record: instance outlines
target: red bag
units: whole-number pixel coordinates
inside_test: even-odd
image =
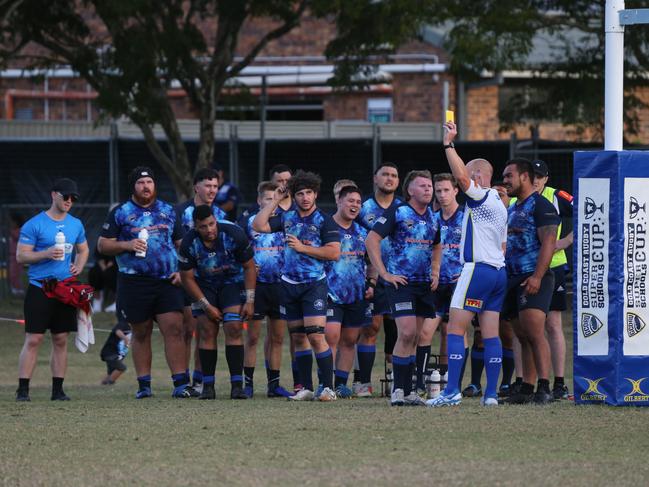
[[[94,288],[90,285],[84,284],[77,280],[76,277],[71,277],[62,281],[58,281],[54,279],[43,281],[43,291],[47,297],[56,299],[63,303],[80,309],[87,313],[90,313],[92,300],[94,292]]]

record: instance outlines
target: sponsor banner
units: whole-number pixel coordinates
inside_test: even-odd
[[[610,223],[609,219],[610,203],[610,178],[578,178],[578,197],[575,245],[577,257],[575,264],[576,274],[574,285],[577,307],[576,320],[577,356],[606,356],[609,352],[609,291],[608,287]]]
[[[623,252],[624,282],[622,291],[623,299],[623,354],[627,356],[649,356],[649,309],[647,305],[648,256],[647,239],[647,202],[649,198],[649,178],[624,178],[624,216],[623,220],[624,238]],[[632,381],[643,380],[629,378],[628,381]],[[634,397],[642,397],[637,392]],[[648,382],[645,387],[649,386]]]

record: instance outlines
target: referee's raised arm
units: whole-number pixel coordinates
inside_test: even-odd
[[[454,122],[448,122],[444,124],[444,130],[443,141],[445,153],[451,169],[452,173],[456,180],[461,190],[464,192],[470,187],[470,176],[465,164],[456,151],[453,141],[457,135],[457,127]]]

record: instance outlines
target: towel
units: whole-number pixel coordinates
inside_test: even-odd
[[[75,345],[80,352],[85,353],[88,351],[90,345],[95,343],[94,333],[91,316],[91,311],[87,312],[82,309],[78,309],[77,316],[78,327],[75,341]]]

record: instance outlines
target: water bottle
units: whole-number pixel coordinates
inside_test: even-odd
[[[440,386],[442,391],[445,390],[448,382],[448,372],[449,371],[445,372],[443,376],[441,376],[441,384]]]
[[[144,240],[145,242],[148,240],[149,236],[148,232],[146,228],[144,228],[139,231],[138,235],[138,239]],[[137,257],[144,258],[146,255],[146,250],[144,251],[139,251],[135,253],[136,258]]]
[[[436,397],[440,394],[441,390],[441,376],[439,370],[433,369],[431,374],[428,378],[426,382],[427,388],[427,398],[432,399]]]
[[[54,260],[63,261],[65,260],[65,249],[66,245],[65,236],[63,232],[59,230],[56,234],[55,239],[55,243],[54,247],[63,251],[63,253],[61,257]]]
[[[127,354],[129,349],[124,340],[120,340],[118,344],[118,356],[120,360],[124,358]]]

